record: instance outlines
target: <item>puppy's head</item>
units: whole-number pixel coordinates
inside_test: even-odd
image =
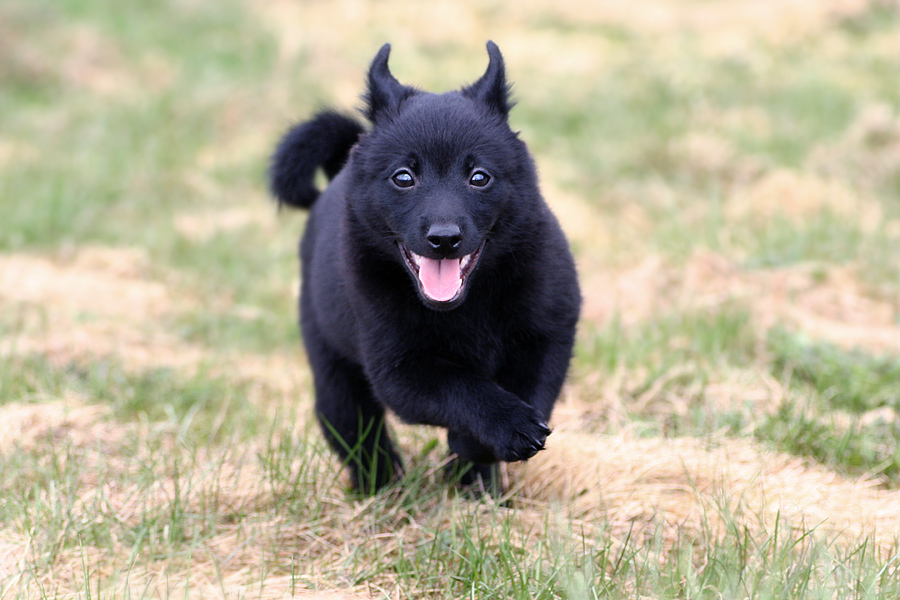
[[[460,90],[441,94],[426,93],[398,82],[388,68],[389,45],[383,46],[369,70],[366,115],[374,127],[361,139],[350,168],[354,170],[351,211],[370,220],[367,224],[383,248],[407,270],[423,303],[436,310],[452,310],[464,301],[472,282],[514,235],[516,211],[531,211],[528,200],[538,196],[533,164],[525,146],[510,129],[507,120],[511,105],[502,56],[494,42],[488,42],[489,66],[480,80]],[[511,205],[526,204],[511,212]]]

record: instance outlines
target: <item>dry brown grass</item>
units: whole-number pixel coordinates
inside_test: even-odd
[[[198,299],[186,295],[180,278],[174,275],[168,280],[160,280],[151,273],[146,254],[140,249],[95,247],[72,250],[53,257],[23,254],[0,256],[0,311],[17,317],[16,333],[0,341],[0,353],[21,355],[36,354],[46,357],[56,364],[83,363],[105,357],[113,359],[134,372],[159,367],[173,367],[191,373],[201,364],[210,365],[210,374],[225,374],[237,380],[265,382],[268,391],[278,390],[280,396],[297,395],[310,377],[298,364],[301,358],[295,354],[272,353],[267,355],[231,354],[186,342],[164,324],[183,312],[197,309]],[[184,217],[180,223],[185,235],[206,236],[218,231],[244,227],[249,221],[271,224],[272,216],[255,217],[247,211],[227,211],[216,218]]]
[[[145,368],[151,365],[183,366],[198,363],[204,352],[200,349],[191,347],[158,327],[158,321],[182,307],[190,306],[190,299],[174,298],[166,285],[149,276],[146,256],[140,249],[115,249],[95,247],[82,249],[54,258],[22,254],[0,257],[0,302],[5,313],[18,316],[16,333],[0,342],[2,353],[42,354],[61,364],[87,358],[116,355],[127,367]]]
[[[849,267],[831,269],[824,277],[814,264],[765,269],[744,270],[728,258],[708,252],[698,252],[682,266],[669,264],[662,256],[649,256],[634,266],[616,270],[584,266],[582,272],[585,291],[584,318],[599,323],[605,323],[616,316],[629,326],[653,317],[678,311],[716,308],[737,302],[749,308],[762,334],[776,323],[792,323],[813,337],[849,348],[858,348],[874,352],[900,352],[900,327],[897,323],[898,308],[894,302],[874,298]]]
[[[32,451],[52,440],[66,440],[79,447],[88,447],[99,439],[121,443],[126,431],[122,426],[105,423],[104,419],[110,415],[110,409],[101,405],[84,405],[84,399],[71,398],[66,400],[54,400],[31,404],[13,403],[4,405],[0,411],[5,427],[0,433],[0,454],[8,454],[15,451]]]
[[[264,227],[270,231],[276,229],[277,222],[274,211],[260,211],[259,206],[221,210],[211,210],[180,214],[175,217],[174,225],[177,232],[186,238],[195,241],[204,241],[221,232],[229,232],[238,231],[252,225]]]
[[[387,556],[404,545],[428,542],[455,519],[455,509],[483,519],[486,532],[495,515],[476,504],[459,504],[439,517],[441,522],[418,523],[401,508],[392,515],[379,514],[377,528],[371,531],[374,499],[350,503],[330,475],[336,466],[308,464],[330,460],[319,454],[291,466],[329,479],[318,483],[319,500],[328,506],[327,520],[309,524],[277,514],[277,499],[285,491],[269,485],[259,458],[262,449],[250,441],[221,455],[192,453],[174,441],[176,432],[111,423],[105,409],[72,401],[32,405],[8,405],[0,409],[0,418],[21,432],[13,439],[0,439],[0,452],[25,451],[40,453],[41,447],[80,448],[80,460],[101,461],[107,467],[125,472],[162,451],[182,465],[178,485],[161,471],[151,484],[114,484],[95,479],[98,469],[82,468],[84,494],[73,503],[70,519],[113,519],[124,526],[136,527],[147,514],[164,513],[179,495],[188,514],[244,515],[236,521],[218,519],[217,530],[186,558],[169,560],[152,569],[128,566],[127,542],[114,540],[112,549],[83,548],[60,551],[50,570],[37,580],[74,593],[83,588],[84,564],[94,576],[113,577],[128,570],[130,578],[117,586],[121,593],[151,589],[162,597],[226,597],[259,586],[265,598],[280,598],[296,585],[282,570],[292,564],[302,578],[327,580],[359,539],[375,535]],[[562,421],[545,451],[527,463],[509,466],[509,478],[514,486],[515,520],[526,547],[531,536],[541,536],[548,512],[558,512],[565,520],[560,526],[591,535],[609,534],[618,545],[628,538],[639,543],[660,539],[669,547],[682,540],[718,538],[732,526],[763,537],[778,524],[801,535],[810,532],[851,545],[868,536],[886,556],[895,550],[896,533],[900,528],[900,499],[871,480],[846,478],[793,457],[761,449],[758,445],[744,440],[637,439],[626,434],[603,436],[581,433],[575,424]],[[33,551],[29,537],[0,529],[0,577],[23,576]],[[391,577],[375,577],[369,582],[368,593],[391,587]],[[401,441],[409,452],[420,443],[401,426]],[[370,597],[362,587],[342,597]],[[162,448],[143,440],[164,440]]]
[[[606,523],[621,540],[629,534],[651,539],[661,531],[670,544],[687,533],[725,535],[725,527],[734,523],[758,534],[773,530],[776,517],[804,532],[814,527],[820,534],[837,536],[850,545],[871,534],[886,554],[895,550],[896,534],[900,527],[900,504],[894,492],[879,488],[879,482],[862,479],[847,479],[795,457],[768,451],[751,442],[740,440],[703,441],[692,439],[630,439],[626,436],[591,436],[563,430],[553,434],[548,449],[526,464],[513,467],[521,495],[530,506],[557,502],[574,518],[589,523]]]

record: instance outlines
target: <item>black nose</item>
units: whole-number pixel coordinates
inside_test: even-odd
[[[462,241],[462,237],[460,229],[457,225],[451,224],[435,224],[430,227],[426,235],[427,242],[436,250],[443,253],[449,253],[459,247]]]

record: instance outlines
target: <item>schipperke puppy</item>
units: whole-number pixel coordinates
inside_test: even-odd
[[[317,415],[329,444],[350,467],[354,488],[370,494],[399,476],[403,465],[383,424],[386,407],[406,422],[446,427],[449,448],[457,457],[454,469],[463,484],[500,493],[496,462],[526,460],[542,449],[550,432],[547,424],[570,363],[581,299],[573,258],[561,228],[540,194],[534,163],[523,141],[510,129],[507,119],[511,105],[503,60],[497,45],[488,41],[489,66],[480,80],[458,91],[434,95],[399,83],[388,69],[389,45],[383,45],[370,66],[364,113],[371,127],[338,112],[324,111],[290,129],[274,151],[269,173],[271,190],[280,203],[311,209],[301,245],[300,324],[315,383]],[[313,180],[320,167],[331,181],[321,195]]]

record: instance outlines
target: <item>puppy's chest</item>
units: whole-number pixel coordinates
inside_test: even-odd
[[[428,326],[424,326],[418,330],[418,350],[423,353],[464,365],[478,372],[488,375],[495,373],[515,354],[514,336],[509,334],[509,324],[506,319],[483,315],[472,317],[459,316],[461,318],[437,319]]]

